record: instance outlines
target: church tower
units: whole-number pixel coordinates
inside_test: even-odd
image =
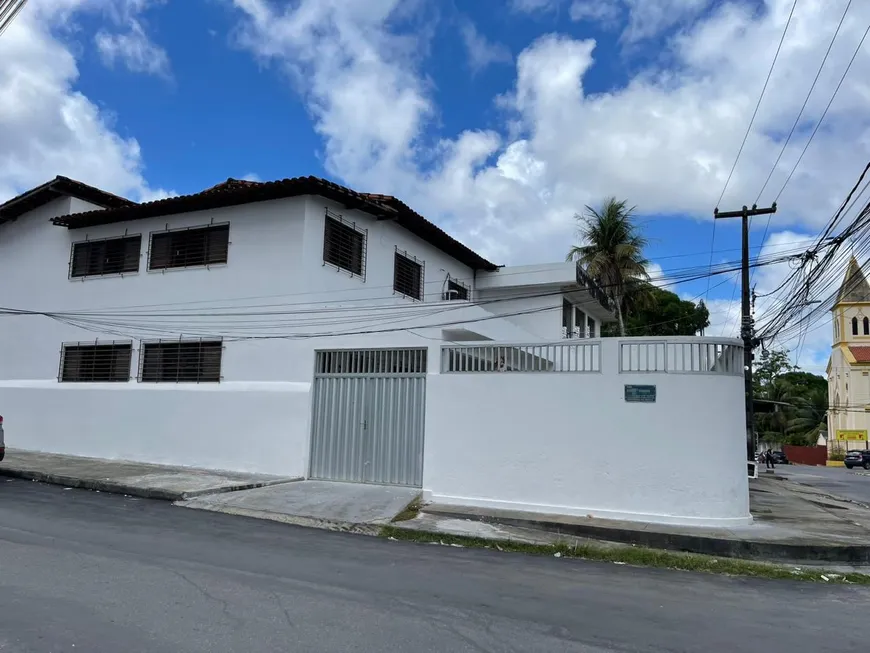
[[[827,369],[829,401],[828,424],[828,440],[835,439],[837,430],[866,430],[870,424],[870,285],[854,255],[849,261],[845,275],[832,309],[833,346]],[[846,443],[850,448],[864,448],[864,443]]]

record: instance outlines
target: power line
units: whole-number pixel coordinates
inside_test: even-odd
[[[794,0],[793,4],[784,28],[759,97],[739,148],[715,207],[718,208],[722,201],[729,185],[746,143],[759,110],[774,69],[796,7],[798,0]],[[712,270],[713,252],[715,242],[716,226],[717,222],[714,218],[712,229],[709,266]],[[705,298],[709,296],[709,280]]]
[[[291,297],[310,293],[286,294],[254,297],[230,298],[161,304],[146,304],[95,308],[57,309],[30,312],[51,313],[85,317],[101,316],[130,317],[266,317],[286,315],[320,315],[334,313],[346,314],[389,311],[410,313],[429,310],[440,302],[376,303],[395,301],[393,296],[373,298],[369,295],[361,297],[343,297],[327,302],[306,301],[237,305],[230,305],[229,302],[274,297]],[[650,281],[651,285],[671,286],[707,277],[706,266],[687,266],[663,270],[661,275],[651,276]],[[761,257],[758,263],[765,264],[787,260],[804,251],[802,247],[785,250]],[[713,276],[736,269],[739,261],[728,260],[713,267]],[[526,293],[505,298],[511,300],[538,296],[539,290],[530,290],[531,294]],[[483,305],[496,301],[503,301],[498,297],[479,300],[473,303]],[[9,314],[23,309],[6,309],[4,313]],[[598,285],[599,289],[606,292],[608,285]],[[461,302],[448,302],[457,305],[469,305]],[[346,291],[333,291],[341,295]],[[203,303],[211,305],[197,307]],[[366,291],[374,288],[360,289]]]
[[[319,323],[272,324],[257,322],[243,329],[238,325],[228,324],[230,328],[214,329],[215,325],[204,322],[143,321],[146,315],[120,317],[45,312],[6,308],[1,310],[8,315],[41,315],[78,328],[99,333],[111,333],[131,338],[130,330],[150,334],[171,334],[176,337],[179,332],[204,337],[223,337],[240,340],[259,339],[292,339],[321,338],[348,335],[361,335],[405,330],[409,327],[374,328],[323,332],[268,333],[260,335],[251,332],[255,329],[262,331],[289,327],[335,325],[336,321],[323,321]],[[547,306],[496,314],[483,317],[470,316],[454,322],[414,324],[412,328],[429,328],[460,324],[470,324],[496,318],[537,313],[555,309]],[[547,293],[538,292],[533,294],[496,299],[480,303],[484,305],[526,298],[561,295],[561,289]],[[450,301],[447,306],[439,305],[427,313],[427,317],[476,305]],[[380,319],[392,324],[417,318],[421,315],[417,313],[408,318],[397,320],[393,314]],[[764,265],[780,262],[788,257],[782,257],[758,263]],[[726,274],[734,269],[724,269],[713,274]],[[362,319],[343,320],[358,324]],[[280,314],[292,316],[296,313],[291,311]],[[701,273],[694,278],[702,278],[707,273]],[[680,281],[673,281],[663,285],[670,285]]]
[[[794,0],[793,4],[784,28],[778,45],[761,92],[736,157],[719,198],[716,204],[716,208],[720,205],[734,172],[750,133],[773,72],[797,4],[798,0]]]
[[[777,194],[774,202],[778,201],[791,179],[797,169],[826,116],[836,97],[858,54],[870,30],[870,25],[868,25],[846,68],[837,85],[827,105],[803,149],[780,190]]]
[[[771,179],[795,131],[806,108],[826,63],[853,1],[849,0],[833,35],[812,83],[806,95],[802,105],[788,134],[770,171],[754,203],[758,204],[764,191]],[[760,242],[763,246],[770,226],[771,216],[768,216],[763,234]]]
[[[825,65],[852,3],[852,0],[849,0],[834,33],[812,83],[805,97],[804,101],[775,161],[754,203],[758,203],[787,147],[788,144],[796,129],[819,79],[822,71]]]
[[[27,1],[28,0],[4,0],[0,0],[0,36],[5,31],[14,19],[24,7]]]

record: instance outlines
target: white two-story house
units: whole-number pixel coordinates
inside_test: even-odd
[[[440,344],[487,340],[530,343],[599,335],[600,324],[613,318],[607,299],[572,263],[503,267],[490,262],[393,197],[361,193],[312,176],[260,184],[230,179],[200,193],[139,204],[61,176],[0,205],[0,411],[7,423],[7,446],[71,454],[343,480],[419,485],[421,481],[426,375],[437,373]],[[480,364],[509,365],[510,361],[484,361]]]

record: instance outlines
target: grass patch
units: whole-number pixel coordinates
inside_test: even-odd
[[[548,545],[506,541],[402,529],[386,525],[380,532],[381,537],[424,543],[432,542],[474,548],[496,549],[501,551],[581,559],[639,566],[760,578],[844,584],[870,585],[870,575],[858,573],[839,573],[816,568],[780,565],[730,558],[725,558],[623,545],[612,545],[582,542],[576,545],[564,542]]]
[[[392,520],[392,522],[398,522],[407,521],[415,518],[418,514],[422,506],[422,497],[419,495],[405,507],[405,509],[395,516]]]

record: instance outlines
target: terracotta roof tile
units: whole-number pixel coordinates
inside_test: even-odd
[[[173,197],[135,205],[61,216],[51,219],[54,224],[72,229],[239,205],[305,195],[316,195],[341,203],[345,208],[362,210],[378,218],[395,220],[399,225],[473,269],[482,270],[494,270],[498,267],[455,239],[393,196],[361,193],[324,179],[308,176],[269,182],[253,182],[230,178],[199,193]]]
[[[870,346],[849,346],[850,351],[858,363],[870,363]]]

